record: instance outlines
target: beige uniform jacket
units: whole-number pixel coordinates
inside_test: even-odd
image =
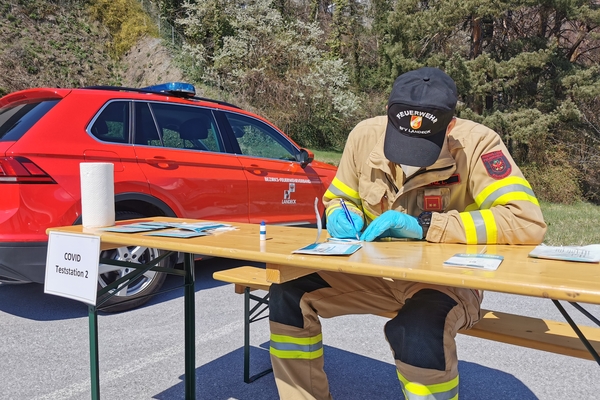
[[[387,117],[381,116],[365,120],[358,124],[349,135],[336,176],[323,198],[328,214],[340,206],[337,199],[344,198],[350,210],[365,217],[365,226],[386,210],[398,210],[416,217],[423,211],[432,211],[432,220],[426,239],[431,242],[478,244],[538,244],[542,242],[546,228],[538,201],[533,191],[510,155],[498,134],[483,125],[468,120],[458,119],[453,129],[448,133],[446,142],[436,163],[430,167],[424,168],[407,178],[400,167],[385,158],[383,148]]]

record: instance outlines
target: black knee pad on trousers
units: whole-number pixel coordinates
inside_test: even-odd
[[[269,317],[270,321],[276,322],[300,328],[304,327],[302,314],[299,303],[302,297],[305,293],[330,286],[327,282],[320,277],[317,273],[313,273],[282,284],[272,284],[270,288],[269,305]]]
[[[434,289],[423,289],[407,299],[404,306],[393,319],[386,323],[384,331],[388,341],[395,354],[395,359],[407,364],[417,367],[445,371],[445,359],[443,343],[445,322],[447,315],[457,302],[447,295]]]

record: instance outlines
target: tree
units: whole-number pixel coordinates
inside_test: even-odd
[[[339,146],[353,125],[366,116],[381,114],[393,80],[400,74],[422,66],[437,66],[447,71],[457,83],[460,97],[458,114],[482,122],[499,132],[522,168],[546,176],[539,179],[542,196],[560,190],[546,190],[556,175],[569,176],[586,198],[600,200],[600,164],[599,105],[600,91],[598,66],[600,62],[600,2],[596,0],[499,0],[491,2],[487,0],[331,0],[276,1],[260,0],[243,3],[238,0],[205,0],[199,3],[187,0],[185,24],[192,45],[186,48],[194,56],[205,80],[246,101],[277,122],[305,145]],[[359,106],[357,95],[363,99]]]
[[[281,14],[273,5],[272,0],[257,0],[242,4],[235,2],[229,2],[224,10],[233,33],[223,37],[223,45],[215,51],[204,76],[205,80],[236,96],[243,98],[275,122],[301,144],[325,148],[342,146],[349,128],[348,124],[358,107],[358,98],[349,89],[349,79],[343,60],[331,56],[320,47],[324,40],[324,33],[318,27],[317,23],[306,23],[298,20],[286,22]]]
[[[447,70],[456,81],[460,90],[462,115],[481,121],[499,132],[520,165],[544,165],[546,170],[536,169],[537,172],[551,176],[565,171],[565,165],[579,173],[572,174],[575,179],[592,174],[594,179],[584,178],[586,196],[600,198],[599,174],[590,168],[599,153],[597,125],[590,116],[597,111],[597,99],[600,94],[596,68],[600,43],[600,4],[595,1],[504,1],[492,2],[479,0],[455,1],[430,1],[398,0],[389,15],[386,36],[385,49],[393,76],[422,65],[438,66]],[[557,191],[543,190],[544,194]]]

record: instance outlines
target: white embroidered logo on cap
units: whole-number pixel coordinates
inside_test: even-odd
[[[437,121],[437,117],[430,113],[426,112],[419,111],[413,110],[406,110],[408,111],[403,111],[399,112],[396,116],[399,120],[400,119],[406,116],[417,116],[425,118],[429,120],[433,123],[435,124]],[[412,119],[411,121],[411,126],[412,124]]]

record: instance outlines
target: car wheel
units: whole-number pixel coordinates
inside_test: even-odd
[[[116,294],[100,305],[104,312],[120,312],[135,308],[149,301],[153,294],[160,290],[165,280],[167,274],[153,271],[148,271],[119,290]],[[130,246],[111,250],[102,251],[99,257],[142,264],[154,259],[164,252],[161,250],[139,246]],[[98,282],[99,289],[105,287],[133,270],[133,268],[126,268],[100,263]],[[116,220],[122,220],[144,218],[145,216],[135,212],[122,211],[116,213]],[[160,267],[173,268],[177,259],[175,253],[172,257],[168,257],[159,263]]]

